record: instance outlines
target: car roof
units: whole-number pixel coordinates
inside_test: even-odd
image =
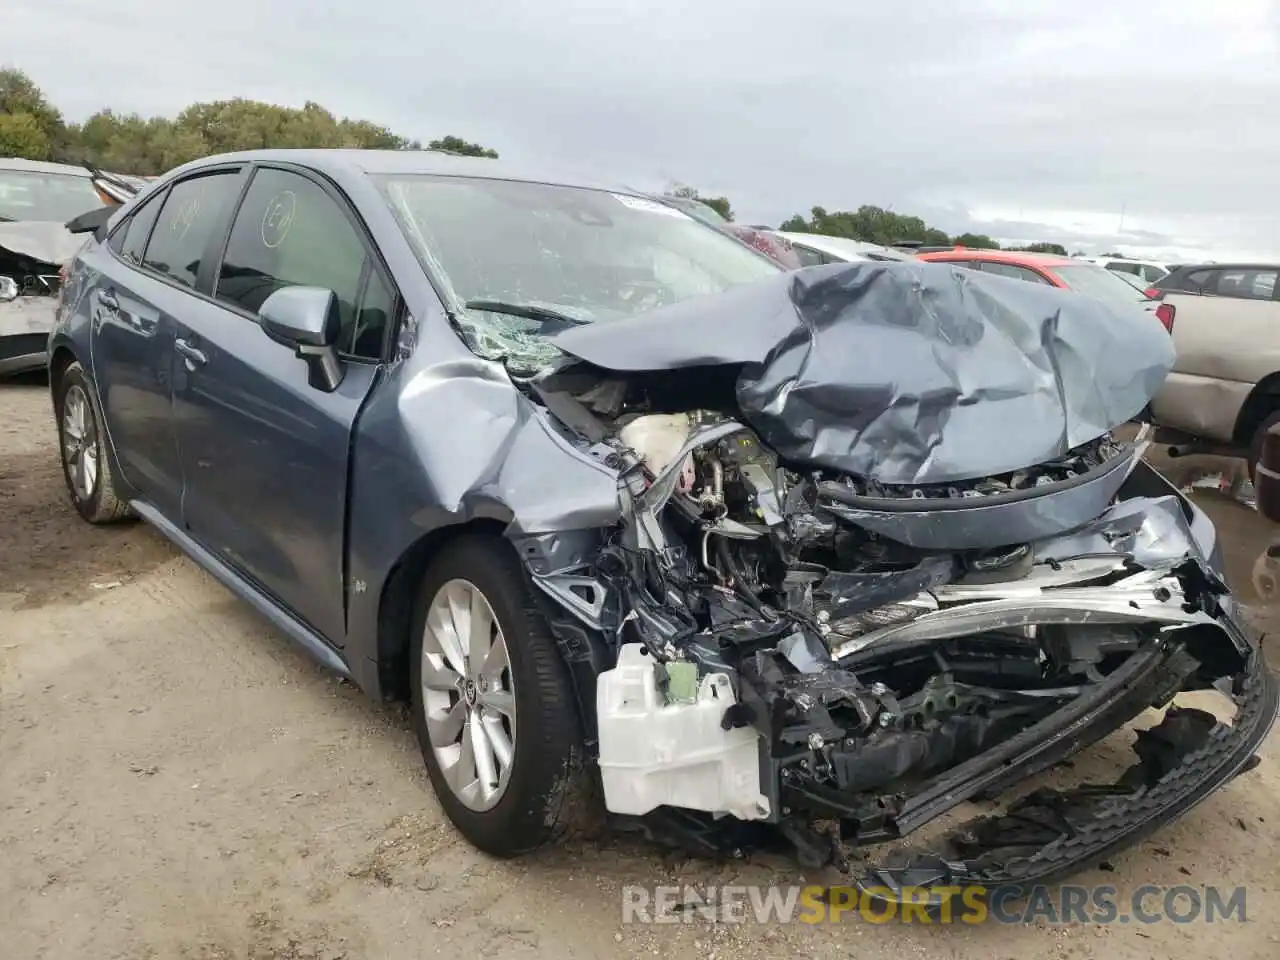
[[[885,256],[910,260],[911,255],[878,244],[856,240],[851,238],[800,232],[775,231],[781,236],[794,244],[799,244],[835,256],[854,255],[864,259],[872,255]]]
[[[644,197],[643,192],[617,184],[597,182],[565,170],[543,169],[496,159],[463,156],[442,151],[418,150],[308,149],[265,149],[212,155],[187,164],[172,173],[191,171],[211,164],[233,162],[265,162],[296,163],[336,177],[356,175],[424,175],[453,176],[515,181],[606,190]]]
[[[80,166],[18,158],[5,157],[0,159],[0,169],[6,170],[26,172],[71,175],[90,179],[91,173],[85,168]]]
[[[1170,270],[1171,266],[1161,261],[1126,257],[1087,256],[1089,257],[1079,257],[1071,259],[1083,260],[1097,264],[1118,263],[1128,263],[1133,264],[1155,266],[1163,269]]]
[[[1173,267],[1173,271],[1182,272],[1205,270],[1280,270],[1280,264],[1260,262],[1235,262],[1229,263],[1211,262],[1199,264],[1184,264]]]
[[[917,254],[918,259],[926,261],[943,261],[976,260],[1002,263],[1033,268],[1051,268],[1081,263],[1080,258],[1074,259],[1060,255],[1015,251],[959,248],[948,250]]]

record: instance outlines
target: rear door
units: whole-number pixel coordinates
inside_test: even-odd
[[[224,256],[211,277],[214,299],[185,317],[178,330],[174,406],[184,479],[183,516],[192,535],[337,647],[345,638],[345,529],[350,439],[355,419],[377,376],[397,304],[394,288],[355,212],[329,182],[302,168],[262,166],[255,170],[229,231]],[[298,284],[326,287],[338,294],[343,320],[344,379],[333,393],[309,387],[307,365],[288,347],[270,340],[257,324],[257,311],[272,291]]]
[[[85,256],[85,262],[97,275],[86,295],[92,330],[90,362],[108,432],[127,481],[169,519],[178,520],[182,479],[172,420],[172,372],[176,317],[200,305],[193,293],[204,250],[219,231],[239,190],[241,169],[236,167],[211,170],[185,179],[149,198],[113,230],[106,245]]]

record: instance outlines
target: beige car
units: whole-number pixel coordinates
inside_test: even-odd
[[[1176,445],[1173,453],[1208,453],[1247,457],[1252,477],[1266,430],[1280,421],[1280,300],[1244,299],[1168,292],[1162,300],[1176,308],[1170,325],[1177,352],[1176,366],[1151,404],[1152,418],[1158,429],[1156,440]]]

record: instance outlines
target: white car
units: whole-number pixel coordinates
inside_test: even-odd
[[[1096,264],[1117,273],[1135,276],[1149,284],[1154,282],[1169,274],[1173,270],[1173,265],[1152,261],[1121,258],[1113,258],[1096,256],[1079,258]]]
[[[46,343],[53,324],[56,298],[60,284],[59,268],[72,257],[85,238],[69,231],[67,222],[109,203],[112,208],[132,196],[146,181],[136,178],[104,173],[95,168],[0,157],[0,377],[44,368],[47,358]]]
[[[877,244],[854,240],[849,238],[796,232],[779,232],[778,235],[788,240],[804,266],[832,263],[872,260],[907,260],[912,258],[910,254]]]

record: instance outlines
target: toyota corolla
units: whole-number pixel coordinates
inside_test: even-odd
[[[591,801],[618,823],[703,853],[787,843],[804,864],[847,864],[850,847],[905,837],[975,797],[1004,802],[863,877],[875,885],[1028,882],[1080,868],[1171,820],[1248,768],[1276,713],[1276,686],[1224,580],[1213,526],[1112,430],[1144,408],[1173,363],[1171,341],[1159,325],[1120,322],[1107,302],[922,261],[823,265],[792,272],[674,208],[633,193],[430,152],[276,151],[217,156],[178,168],[115,213],[72,260],[51,345],[50,383],[70,502],[91,524],[143,517],[315,657],[375,696],[408,699],[430,779],[451,821],[478,848],[513,856],[553,839]],[[1026,791],[1023,782],[1125,727],[1133,765],[1114,780]],[[1227,719],[1178,700],[1183,691],[1217,691]]]

